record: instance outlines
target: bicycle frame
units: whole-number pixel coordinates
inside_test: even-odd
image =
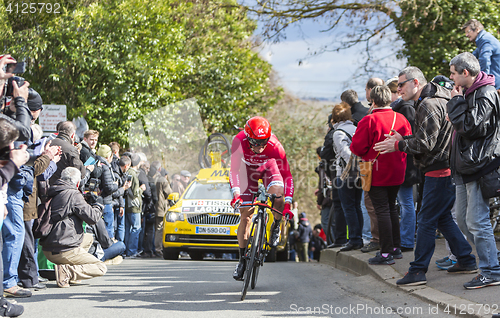
[[[269,209],[274,212],[281,214],[283,213],[273,208],[274,200],[279,197],[274,194],[268,194],[263,185],[260,185],[258,191],[253,194],[252,204],[241,205],[238,207],[258,207],[256,215],[252,222],[252,226],[250,231],[251,235],[248,240],[244,256],[246,267],[243,281],[244,281],[241,300],[245,299],[248,286],[251,280],[251,286],[253,290],[255,288],[260,266],[263,266],[264,260],[268,252],[268,240],[266,230],[265,232],[266,226],[268,220],[266,210]],[[271,207],[267,203],[268,199],[271,199]],[[257,196],[257,201],[254,200]]]

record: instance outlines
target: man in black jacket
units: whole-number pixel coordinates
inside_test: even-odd
[[[51,200],[51,218],[52,228],[48,236],[41,239],[40,244],[47,259],[55,264],[56,281],[59,287],[70,287],[70,282],[104,275],[107,270],[106,265],[92,255],[87,252],[94,241],[92,235],[83,232],[83,221],[91,225],[96,223],[102,216],[103,205],[97,203],[91,206],[86,201],[78,189],[81,179],[80,171],[72,166],[62,170],[61,177],[50,189],[48,195]]]
[[[456,183],[456,203],[457,223],[464,234],[475,244],[478,256],[481,273],[471,281],[464,284],[465,289],[474,289],[496,285],[500,285],[500,267],[497,256],[497,250],[493,231],[489,217],[489,198],[483,198],[480,178],[500,167],[500,99],[494,86],[495,80],[494,76],[481,72],[479,62],[473,54],[467,52],[458,55],[451,60],[450,65],[451,79],[456,82],[451,94],[452,98],[447,104],[448,116],[455,131],[450,160]]]
[[[90,170],[93,170],[93,166],[84,167],[83,163],[80,159],[79,153],[77,149],[73,144],[75,139],[76,129],[74,123],[70,121],[66,121],[58,125],[58,133],[57,137],[51,143],[52,146],[60,146],[62,152],[60,161],[57,164],[57,170],[50,179],[50,185],[53,185],[60,177],[63,170],[68,167],[75,167],[80,171],[81,175],[84,179],[88,178],[90,175]],[[89,172],[87,177],[87,168]]]
[[[351,107],[352,120],[355,126],[357,126],[358,122],[367,114],[368,110],[361,102],[359,102],[358,96],[357,92],[351,89],[344,91],[341,95],[341,100],[346,103]]]
[[[81,145],[82,147],[80,151],[80,160],[85,164],[89,158],[93,158],[97,162],[98,160],[96,152],[96,148],[99,136],[99,132],[94,130],[88,130],[84,132],[84,136]],[[91,173],[91,178],[100,178],[102,171],[101,166],[95,163],[95,169]]]

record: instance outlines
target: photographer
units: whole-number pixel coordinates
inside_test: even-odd
[[[7,85],[4,84],[8,79],[13,77],[14,74],[5,72],[4,68],[7,64],[17,62],[9,55],[5,55],[0,58],[0,96],[1,100],[0,102],[2,110],[0,114],[0,118],[10,118],[14,120],[14,125],[17,129],[19,133],[18,141],[28,141],[31,137],[31,130],[30,126],[31,122],[31,117],[27,103],[29,82],[22,80],[22,84],[20,88],[17,81],[15,80],[8,81]],[[9,105],[6,104],[6,97],[7,92],[12,99]]]
[[[76,133],[76,127],[72,121],[66,121],[58,124],[58,136],[50,143],[54,146],[60,146],[62,151],[61,159],[57,164],[57,170],[50,179],[50,185],[54,184],[60,177],[63,170],[68,167],[74,167],[78,169],[82,176],[82,182],[84,185],[90,177],[90,172],[94,171],[94,166],[92,165],[85,167],[80,159],[80,156],[78,151],[74,144]]]
[[[19,132],[10,119],[0,118],[0,153],[1,157],[0,164],[0,230],[3,224],[3,221],[6,216],[7,210],[5,206],[7,195],[7,184],[19,170],[19,167],[26,163],[29,157],[24,144],[21,148],[16,150],[14,148],[14,141],[18,139]],[[16,304],[12,304],[3,298],[3,293],[0,297],[0,316],[10,316],[12,317],[21,315],[24,310],[23,306]],[[3,278],[3,263],[2,254],[3,244],[2,237],[0,234],[0,274]]]
[[[40,244],[47,259],[55,264],[56,283],[60,287],[69,287],[69,282],[79,280],[87,279],[104,275],[107,269],[105,264],[88,253],[89,249],[93,242],[93,236],[83,232],[83,222],[92,225],[97,223],[102,216],[103,206],[97,202],[87,203],[78,189],[81,181],[81,174],[79,170],[73,167],[68,167],[63,170],[60,177],[49,190],[49,197],[52,198],[51,205],[51,221],[54,225],[48,236],[40,240]]]

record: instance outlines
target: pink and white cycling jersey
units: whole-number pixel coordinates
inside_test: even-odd
[[[245,191],[250,188],[254,189],[258,179],[252,178],[252,172],[256,171],[267,162],[271,159],[275,159],[278,169],[284,184],[285,202],[291,203],[294,191],[293,180],[290,170],[289,164],[287,160],[285,150],[275,135],[272,134],[264,150],[261,154],[257,154],[252,151],[244,131],[240,131],[235,137],[232,144],[231,151],[230,186],[233,193],[237,191],[241,193],[240,186]]]

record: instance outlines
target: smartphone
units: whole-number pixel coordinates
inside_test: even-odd
[[[10,63],[6,64],[5,71],[7,73],[20,74],[25,72],[25,62],[20,62],[16,63]]]
[[[131,182],[132,180],[132,175],[128,175],[127,178],[127,182]]]

